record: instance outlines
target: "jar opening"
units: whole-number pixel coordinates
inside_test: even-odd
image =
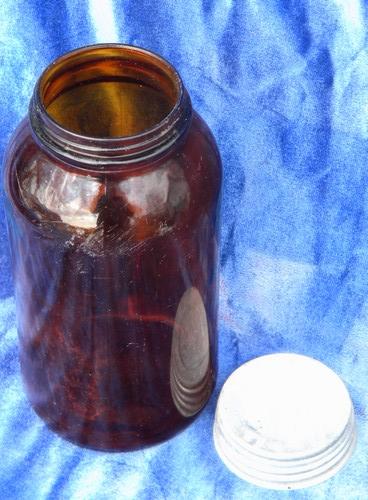
[[[160,59],[148,56],[144,53],[125,48],[114,49],[110,47],[104,49],[94,50],[61,60],[45,72],[40,83],[41,101],[50,117],[62,127],[80,135],[106,138],[136,135],[157,125],[173,110],[180,93],[180,84],[174,71]]]
[[[30,115],[32,127],[37,139],[58,156],[67,157],[82,163],[96,162],[101,163],[127,162],[153,155],[168,147],[180,136],[187,127],[191,112],[190,100],[178,74],[170,64],[158,55],[137,47],[114,44],[90,46],[75,50],[59,58],[44,71],[38,83],[31,104]]]

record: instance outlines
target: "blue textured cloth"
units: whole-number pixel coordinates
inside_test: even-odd
[[[52,434],[30,408],[21,386],[7,240],[3,216],[0,220],[0,450],[0,498],[5,499],[285,499],[368,499],[368,171],[368,76],[367,9],[363,1],[251,0],[116,0],[3,0],[0,4],[0,146],[2,155],[13,130],[25,113],[35,81],[44,67],[58,55],[79,46],[100,42],[121,42],[139,45],[162,54],[178,68],[198,110],[211,127],[218,142],[224,165],[224,185],[221,269],[219,376],[216,392],[207,407],[194,424],[171,441],[143,451],[120,454],[107,454],[81,449]],[[356,453],[346,467],[335,477],[320,486],[294,492],[275,492],[256,488],[230,474],[217,456],[212,441],[212,425],[218,392],[227,376],[238,366],[254,356],[278,351],[292,351],[314,356],[329,365],[346,381],[356,409],[359,437]]]

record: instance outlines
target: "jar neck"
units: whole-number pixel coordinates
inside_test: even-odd
[[[152,160],[163,154],[176,143],[187,130],[191,121],[192,113],[191,101],[179,75],[169,63],[157,55],[143,49],[125,45],[105,44],[87,47],[73,51],[59,58],[43,72],[37,84],[30,105],[29,115],[32,130],[37,142],[49,152],[62,160],[79,166],[104,168]],[[159,108],[154,110],[160,119],[151,123],[149,127],[127,135],[112,135],[105,133],[97,136],[67,127],[50,112],[51,107],[55,100],[72,89],[95,83],[113,82],[129,81],[129,85],[153,89],[165,104],[167,113],[161,117]],[[77,101],[75,108],[81,122],[86,124],[87,116]],[[84,109],[90,112],[96,101],[84,102]],[[135,103],[134,98],[129,101],[130,109],[142,104]],[[102,116],[95,115],[96,121],[106,119]],[[114,102],[107,102],[105,106],[114,107]],[[122,110],[122,120],[128,114]]]

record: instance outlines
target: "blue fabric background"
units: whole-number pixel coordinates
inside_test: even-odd
[[[50,433],[31,409],[22,390],[17,355],[17,343],[7,241],[2,215],[0,219],[0,450],[0,497],[4,499],[291,499],[320,499],[347,500],[368,498],[368,169],[368,79],[367,8],[362,0],[309,1],[305,0],[74,0],[3,0],[0,4],[0,146],[2,155],[11,133],[25,113],[35,81],[45,66],[61,53],[85,44],[120,41],[153,49],[169,59],[180,72],[198,110],[210,125],[218,142],[224,165],[224,191],[222,232],[219,378],[216,393],[195,424],[171,441],[144,451],[122,454],[106,454],[80,449]],[[218,392],[227,376],[244,361],[265,353],[288,350],[315,356],[342,375],[351,393],[357,413],[359,440],[356,452],[344,470],[323,485],[295,492],[274,492],[256,488],[236,478],[221,464],[212,444],[212,425]]]

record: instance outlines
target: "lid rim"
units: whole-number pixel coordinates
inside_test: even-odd
[[[295,461],[302,461],[312,459],[321,455],[339,446],[340,441],[344,439],[351,434],[351,430],[355,424],[354,412],[352,407],[348,422],[341,433],[336,438],[323,448],[315,449],[315,451],[311,453],[305,454],[291,452],[283,453],[279,453],[277,459],[284,462]],[[257,453],[253,451],[254,447],[248,443],[243,444],[239,442],[239,445],[243,450],[251,453],[258,457],[272,460],[275,454],[275,452],[263,450],[263,453]],[[236,436],[230,428],[226,429],[225,430],[228,439],[226,439],[236,445],[237,442]],[[216,416],[217,426],[224,428],[220,424],[222,419]]]
[[[295,469],[300,469],[303,473],[303,466],[305,473],[314,471],[333,461],[340,456],[344,456],[344,453],[349,447],[354,438],[354,430],[352,427],[352,432],[342,441],[337,449],[332,450],[330,454],[322,454],[313,461],[309,461],[285,464],[285,462],[280,461],[276,458],[268,460],[269,459],[263,459],[251,453],[242,458],[248,458],[247,464],[252,468],[261,472],[269,472],[276,475],[279,474],[276,472],[272,473],[272,469],[281,471],[280,474],[284,473],[293,474]],[[234,454],[241,456],[242,454],[238,447],[234,443],[229,443],[218,428],[216,430],[217,433],[216,438],[219,443],[223,442],[222,450],[230,449],[234,450]],[[267,470],[252,467],[252,463],[260,467],[265,466],[265,467],[269,466]],[[227,446],[231,444],[231,447]]]
[[[218,437],[214,434],[214,441],[216,450],[221,459],[228,468],[232,472],[240,478],[258,486],[270,489],[288,490],[295,489],[301,489],[315,485],[325,481],[333,476],[344,467],[353,453],[356,445],[356,433],[353,433],[352,439],[343,450],[343,453],[332,462],[328,461],[328,467],[318,468],[311,471],[306,471],[305,475],[296,479],[296,474],[279,474],[279,479],[277,479],[277,475],[270,472],[266,472],[256,475],[250,473],[240,468],[235,461],[230,460],[226,453],[224,453],[218,442]],[[260,470],[248,468],[247,470],[253,470],[259,474]],[[310,472],[318,472],[311,475]]]

